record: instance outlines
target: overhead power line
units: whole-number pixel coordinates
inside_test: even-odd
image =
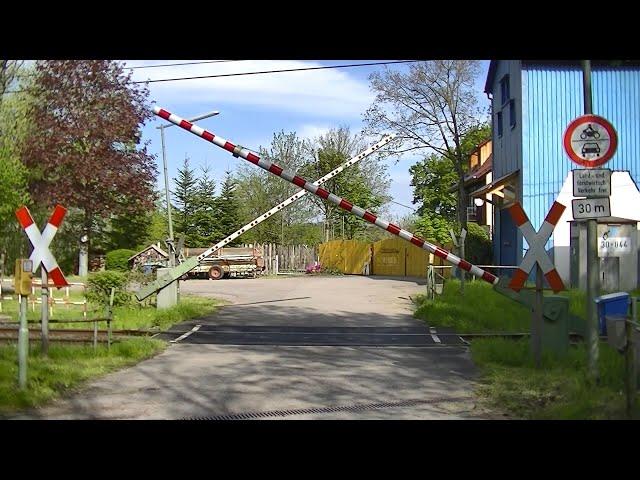
[[[379,65],[413,63],[420,62],[417,60],[405,60],[401,61],[377,62],[369,63],[353,64],[310,67],[304,67],[298,68],[273,70],[250,72],[221,74],[186,77],[182,77],[163,79],[158,79],[132,82],[135,83],[149,83],[173,81],[190,80],[197,79],[226,77],[265,74],[269,74],[291,72],[341,68],[348,68]]]
[[[125,69],[129,69],[133,70],[138,69],[146,69],[148,68],[167,67],[189,65],[207,64],[214,63],[225,63],[229,62],[246,61],[244,60],[213,60],[209,61],[205,61],[189,62],[180,63],[160,64],[140,66],[128,67],[122,67]]]
[[[334,65],[311,67],[306,67],[287,69],[281,69],[262,71],[235,73],[220,74],[186,77],[182,77],[163,79],[158,79],[131,82],[136,84],[143,83],[149,83],[175,81],[209,78],[214,78],[251,75],[284,73],[289,72],[310,71],[327,69],[346,68],[381,65],[415,63],[420,62],[420,60],[402,60],[400,61],[374,62],[368,63],[351,64],[341,65]],[[3,93],[19,93],[29,90],[8,91]],[[133,69],[138,67],[129,67]]]
[[[415,212],[417,212],[417,209],[413,208],[395,201],[391,200],[388,201],[391,203],[393,203],[402,206]]]

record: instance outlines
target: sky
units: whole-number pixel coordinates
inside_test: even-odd
[[[220,111],[219,115],[195,122],[200,126],[235,143],[257,151],[260,146],[268,147],[274,133],[283,130],[288,133],[294,131],[302,138],[310,138],[342,125],[350,126],[352,133],[363,129],[363,115],[374,99],[368,80],[369,75],[385,67],[379,65],[333,69],[149,83],[150,99],[157,105],[184,118],[189,118],[215,110]],[[134,69],[133,80],[145,80],[336,65],[379,62],[385,60],[321,60],[317,61],[279,60],[241,60],[189,65]],[[227,152],[177,127],[165,128],[165,145],[171,190],[172,181],[186,156],[190,158],[190,163],[195,169],[208,164],[218,186],[226,169],[234,171],[243,159],[233,157]],[[388,172],[391,179],[390,194],[394,201],[412,207],[409,169],[420,157],[406,153],[398,162],[388,159]],[[143,141],[149,141],[149,152],[156,155],[158,170],[158,188],[164,190],[161,138],[158,126],[167,122],[158,118],[143,126]],[[483,92],[489,61],[482,61],[482,72],[478,77],[477,88],[480,105],[487,108],[489,102]],[[124,61],[125,68],[188,62],[187,60],[161,60],[145,61]],[[412,210],[390,202],[386,207],[392,217],[397,218],[411,214]],[[407,70],[406,63],[388,66],[393,69]]]

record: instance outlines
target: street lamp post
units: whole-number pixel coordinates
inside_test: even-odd
[[[164,130],[175,125],[171,123],[167,125],[161,125],[156,128],[161,130],[161,140],[163,164],[164,171],[165,191],[167,207],[167,214],[169,234],[168,243],[171,251],[169,253],[169,266],[171,267],[175,266],[175,259],[174,238],[172,221],[170,200],[169,187],[168,173],[166,155]],[[188,120],[189,122],[193,122],[214,116],[219,114],[219,111],[214,111],[199,115]]]

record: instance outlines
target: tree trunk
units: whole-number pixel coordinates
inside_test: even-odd
[[[468,196],[465,190],[464,185],[464,174],[459,176],[458,187],[458,217],[461,228],[467,228],[467,216]]]

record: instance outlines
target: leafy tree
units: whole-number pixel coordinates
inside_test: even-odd
[[[78,232],[88,234],[90,240],[112,215],[131,215],[152,208],[154,199],[153,186],[156,174],[154,158],[141,143],[140,127],[152,115],[146,105],[147,87],[132,83],[131,73],[125,74],[121,65],[112,61],[95,60],[87,61],[46,60],[36,62],[32,90],[34,100],[29,109],[29,120],[38,135],[29,135],[23,144],[22,159],[30,174],[28,179],[29,191],[34,202],[48,209],[56,203],[77,211],[81,227]]]
[[[345,198],[354,204],[366,209],[376,212],[387,199],[389,183],[385,165],[381,163],[379,157],[368,157],[333,177],[323,184],[323,188],[334,194]],[[366,148],[361,135],[353,135],[347,127],[340,127],[320,136],[315,140],[314,151],[315,161],[308,163],[302,172],[308,180],[320,178]],[[367,223],[344,211],[331,203],[310,194],[311,199],[324,220],[324,240],[329,241],[330,233],[337,222],[341,231],[343,221],[345,228],[345,237],[350,238],[359,238],[368,230]]]
[[[299,191],[298,187],[244,162],[238,169],[238,187],[237,191],[243,223],[249,222]],[[296,243],[294,239],[297,226],[311,221],[314,214],[307,195],[293,205],[283,209],[249,231],[243,238],[243,242],[278,243]],[[259,156],[291,171],[300,172],[309,160],[310,152],[307,142],[297,137],[296,132],[281,132],[274,133],[270,146],[266,148],[260,147]]]
[[[470,150],[462,139],[480,124],[482,115],[477,106],[475,82],[480,70],[478,61],[458,60],[438,60],[412,64],[406,73],[385,68],[384,72],[375,72],[370,76],[371,86],[376,94],[375,102],[365,114],[368,133],[382,133],[390,130],[398,133],[398,141],[390,143],[387,150],[397,154],[413,150],[424,150],[435,153],[450,160],[458,179],[457,204],[458,222],[466,227],[466,208],[468,201],[463,182],[467,160]]]
[[[439,245],[444,245],[451,242],[451,238],[448,230],[453,227],[454,223],[441,216],[434,215],[432,216],[423,216],[416,220],[415,225],[416,233],[432,243],[435,243]]]
[[[12,266],[14,259],[28,254],[27,241],[22,230],[16,220],[14,211],[23,204],[30,204],[30,199],[27,188],[27,170],[21,161],[20,149],[24,140],[29,134],[31,125],[26,115],[32,98],[25,91],[13,94],[2,95],[8,86],[17,82],[18,77],[19,62],[0,60],[0,253],[6,254],[5,265]],[[20,83],[25,86],[29,83],[24,81]]]
[[[24,62],[19,60],[0,60],[0,104],[4,101],[5,93],[9,90],[10,86],[20,79],[20,73],[22,69]]]
[[[413,203],[419,205],[417,212],[419,216],[425,216],[429,217],[438,216],[442,217],[449,221],[454,221],[457,217],[456,212],[457,202],[456,193],[450,191],[451,186],[456,182],[457,178],[452,162],[449,158],[432,154],[409,168],[413,190]]]
[[[128,271],[129,269],[128,259],[136,253],[136,251],[129,249],[118,249],[107,252],[105,266],[106,270]]]

